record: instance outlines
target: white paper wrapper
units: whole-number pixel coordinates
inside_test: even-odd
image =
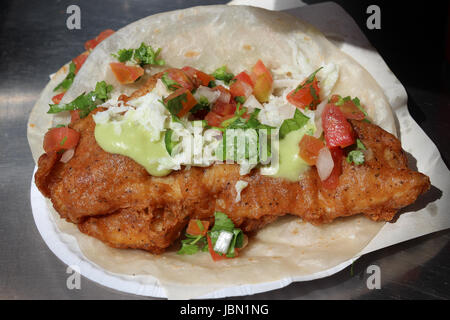
[[[38,191],[33,181],[31,187],[31,201],[33,213],[38,229],[51,250],[66,264],[78,266],[84,276],[107,287],[126,292],[145,296],[179,298],[215,298],[258,293],[283,287],[294,281],[306,281],[331,275],[343,269],[363,254],[416,237],[450,227],[449,208],[450,174],[442,160],[436,147],[409,115],[406,104],[407,98],[405,90],[386,65],[382,59],[370,45],[352,19],[338,6],[331,3],[293,9],[288,12],[316,26],[343,51],[351,56],[367,69],[383,88],[394,110],[398,121],[399,133],[403,147],[417,162],[417,169],[430,177],[433,186],[430,192],[409,208],[410,212],[401,215],[396,223],[378,224],[362,217],[355,217],[355,225],[364,224],[364,231],[371,230],[368,234],[358,236],[367,238],[366,246],[355,248],[349,247],[351,259],[340,260],[338,255],[335,260],[331,259],[323,266],[318,266],[319,272],[311,273],[299,271],[292,277],[277,276],[276,271],[271,272],[271,278],[263,280],[255,275],[249,283],[241,283],[231,286],[223,284],[193,286],[158,281],[152,276],[127,275],[119,268],[110,268],[114,273],[106,271],[103,267],[93,263],[82,252],[75,238],[71,234],[78,232],[75,226],[61,221],[49,208],[49,203]],[[321,228],[305,226],[318,234],[327,237],[323,250],[331,250],[336,235],[346,238],[341,234],[338,222]],[[257,234],[262,237],[269,237],[280,232],[275,224]],[[98,240],[81,235],[86,238],[82,245],[87,245]],[[295,229],[295,220],[288,225]],[[312,250],[321,251],[318,247],[312,246]],[[272,271],[276,269],[276,264],[271,264]],[[156,276],[160,270],[156,267],[154,271]],[[129,256],[134,254],[130,249]],[[310,263],[316,263],[313,258]],[[248,259],[246,265],[252,261]]]

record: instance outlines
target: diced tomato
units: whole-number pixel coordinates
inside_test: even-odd
[[[211,111],[206,115],[205,119],[208,123],[208,125],[218,127],[220,127],[223,121],[227,120],[235,116],[236,107],[236,103],[233,101],[230,103],[224,103],[220,101],[216,101]]]
[[[243,71],[237,75],[232,79],[232,83],[230,86],[230,91],[233,97],[241,96],[246,97],[246,98],[252,94],[253,88],[253,82],[249,74],[245,71]]]
[[[273,83],[267,75],[262,75],[258,77],[257,77],[254,83],[254,87],[253,94],[257,100],[261,103],[267,102],[269,98],[272,88],[272,83]]]
[[[321,140],[309,135],[305,134],[302,138],[299,144],[301,158],[306,161],[309,165],[315,165],[316,163],[319,152],[324,146],[324,144]]]
[[[111,62],[110,65],[111,69],[115,76],[118,81],[122,84],[129,84],[134,82],[140,77],[144,74],[144,70],[142,67],[138,66],[128,66],[123,63],[119,62]]]
[[[211,256],[214,261],[217,261],[225,259],[230,259],[232,258],[228,257],[224,254],[222,255],[214,251],[213,248],[212,242],[209,236],[207,236],[207,239],[209,252]],[[235,256],[236,258],[238,254],[238,250],[236,247],[235,249]]]
[[[338,147],[344,148],[355,143],[355,139],[352,128],[350,124],[343,113],[338,107],[333,104],[327,104],[322,114],[322,125],[323,127],[325,140],[329,148]]]
[[[343,152],[341,148],[337,147],[338,148],[333,148],[329,149],[331,153],[333,159],[334,165],[333,169],[330,175],[326,180],[321,182],[323,187],[330,190],[334,189],[337,187],[339,182],[339,178],[342,173],[342,166]]]
[[[242,81],[246,83],[252,87],[254,86],[253,81],[247,71],[243,71],[234,77],[233,80],[237,80]]]
[[[96,38],[98,42],[99,43],[106,39],[107,38],[111,35],[115,33],[115,31],[111,29],[107,29],[103,31],[96,37]]]
[[[92,50],[101,42],[108,37],[114,33],[115,33],[115,31],[110,29],[105,29],[107,30],[102,31],[96,38],[86,41],[84,46],[87,51]]]
[[[177,114],[178,117],[182,117],[188,113],[198,102],[197,101],[189,90],[185,88],[180,88],[171,94],[165,99],[165,103],[166,103],[175,98],[183,94],[186,94],[185,99],[182,99],[181,104],[182,104],[182,108]]]
[[[196,88],[197,87],[201,85],[204,86],[208,86],[211,81],[214,81],[214,77],[194,68],[187,66],[186,66],[182,68],[182,69],[187,75],[191,80],[194,84]]]
[[[298,87],[289,93],[286,98],[292,104],[299,108],[304,109],[307,107],[312,110],[315,110],[317,106],[320,102],[319,95],[320,90],[316,76],[311,83],[305,83],[308,81],[306,80]]]
[[[174,69],[170,69],[167,71],[169,78],[178,83],[181,87],[189,90],[193,90],[195,86],[187,74],[183,71],[184,70],[172,68]]]
[[[219,127],[223,120],[222,121],[222,116],[221,116],[216,113],[211,111],[205,116],[204,120],[206,120],[208,125],[214,127]]]
[[[57,152],[61,150],[66,150],[74,148],[78,143],[80,138],[80,134],[76,130],[66,127],[59,127],[57,128],[53,128],[47,131],[44,137],[43,147],[46,153]]]
[[[336,94],[334,94],[334,96],[333,94],[329,100],[329,103],[334,103],[334,104],[340,100],[341,96]]]
[[[257,77],[261,76],[262,75],[267,75],[271,82],[273,80],[272,76],[270,72],[261,60],[258,60],[256,64],[253,66],[252,71],[253,75]]]
[[[270,72],[266,67],[261,60],[259,60],[252,69],[252,73],[251,75],[252,81],[254,85],[253,88],[253,94],[259,102],[264,103],[262,102],[267,102],[271,92],[272,88],[273,80],[272,76]]]
[[[80,111],[78,110],[72,110],[70,111],[71,119],[71,123],[73,123],[79,120],[80,118]]]
[[[231,118],[234,117],[234,114],[222,115],[220,115],[215,112],[211,111],[206,115],[204,120],[206,120],[209,126],[220,127],[221,127],[222,122]]]
[[[347,119],[363,120],[365,117],[364,113],[358,108],[352,100],[347,100],[349,101],[344,101],[343,104],[338,106],[344,114]],[[333,95],[329,101],[336,104],[339,101],[341,97],[338,95]]]
[[[65,93],[64,91],[63,93],[61,93],[52,97],[52,101],[56,104],[59,104],[61,101]]]
[[[207,236],[207,239],[209,252],[213,260],[213,261],[217,261],[222,260],[227,258],[226,255],[221,255],[213,250],[212,242],[209,236]]]
[[[221,95],[218,97],[217,102],[226,103],[230,103],[232,100],[232,96],[230,91],[224,87],[220,85],[213,88],[211,89],[215,91],[220,91]]]
[[[72,60],[76,67],[75,73],[76,75],[86,60],[90,52],[86,51],[84,52]]]
[[[91,39],[85,42],[84,46],[86,50],[93,50],[97,44],[97,42],[95,38],[93,39]]]
[[[234,116],[232,115],[225,117],[220,115],[216,113],[211,111],[205,116],[204,120],[206,120],[209,126],[218,127],[220,127],[221,123],[226,120]]]
[[[209,221],[202,221],[198,219],[191,219],[189,222],[186,232],[191,235],[202,235],[202,236],[206,235],[207,232],[209,228]],[[200,225],[203,228],[201,229],[200,230]]]
[[[212,111],[222,116],[230,115],[234,115],[234,114],[236,110],[236,104],[232,103],[223,103],[218,101],[218,102],[215,103],[212,109]]]
[[[253,89],[252,85],[245,81],[235,78],[234,82],[230,85],[230,91],[233,97],[235,97],[242,96],[246,98],[250,96],[252,93]]]

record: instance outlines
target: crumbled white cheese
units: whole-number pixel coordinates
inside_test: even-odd
[[[258,119],[261,123],[272,126],[276,127],[280,127],[284,120],[291,119],[294,115],[296,107],[286,101],[283,97],[279,97],[271,96],[268,103],[264,104],[263,108],[258,115]]]
[[[170,114],[168,110],[164,107],[160,101],[161,97],[152,91],[143,96],[128,102],[131,105],[135,106],[136,108],[135,112],[131,116],[132,120],[144,126],[150,133],[150,137],[151,141],[156,141],[160,140],[162,134],[165,129],[166,120],[170,118]]]
[[[339,77],[339,67],[333,63],[329,63],[329,64],[324,65],[322,69],[318,72],[316,76],[320,83],[320,93],[319,93],[321,100],[324,100],[328,98],[328,97],[331,93]]]
[[[110,106],[107,110],[100,112],[95,113],[93,116],[94,121],[98,124],[103,124],[107,122],[112,119],[114,119],[119,120],[123,118],[122,114],[132,109],[132,108],[124,106],[125,107]],[[105,105],[103,105],[103,107],[108,107]]]

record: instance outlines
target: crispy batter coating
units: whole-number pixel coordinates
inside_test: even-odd
[[[363,214],[373,220],[390,221],[398,210],[414,202],[418,196],[430,189],[429,177],[407,168],[407,161],[399,140],[379,127],[365,122],[354,120],[350,122],[356,134],[366,147],[364,165],[349,164],[343,159],[343,171],[336,190],[327,190],[322,187],[316,168],[312,166],[297,183],[261,175],[257,169],[244,177],[239,175],[239,166],[230,164],[214,165],[207,168],[194,167],[174,172],[165,177],[153,177],[141,166],[126,156],[107,153],[97,143],[94,135],[95,123],[91,115],[74,123],[71,127],[80,133],[80,140],[72,159],[66,163],[60,162],[57,154],[43,154],[38,161],[38,169],[35,175],[36,184],[43,195],[51,199],[54,207],[61,217],[78,225],[80,231],[97,238],[113,247],[142,249],[154,253],[161,253],[179,237],[191,218],[213,219],[214,210],[225,212],[237,226],[248,232],[257,230],[284,214],[292,214],[314,224],[328,223],[339,217]],[[123,98],[124,102],[143,95],[151,90],[162,72],[149,79],[145,85],[130,96]],[[249,184],[241,193],[241,200],[237,203],[235,185],[238,180],[246,180]]]
[[[38,170],[35,177],[37,186],[45,196],[49,197],[62,218],[78,224],[80,231],[97,238],[114,247],[143,249],[155,253],[161,253],[177,239],[191,217],[211,219],[215,210],[226,212],[236,225],[248,232],[256,230],[273,221],[279,216],[292,213],[313,224],[328,223],[341,216],[348,216],[362,213],[372,219],[390,221],[399,209],[410,204],[430,187],[429,177],[407,168],[407,160],[397,139],[377,126],[359,121],[350,121],[359,138],[367,148],[365,164],[357,166],[343,161],[343,172],[339,179],[339,186],[334,190],[327,190],[321,187],[320,179],[314,166],[307,171],[298,183],[261,175],[256,169],[244,177],[239,175],[239,167],[235,165],[216,165],[206,168],[193,167],[189,170],[181,170],[164,177],[153,177],[141,166],[128,157],[107,153],[97,145],[94,135],[95,124],[91,115],[74,124],[73,128],[81,133],[81,138],[73,158],[67,164],[57,161],[59,156],[45,154],[40,157]],[[236,202],[235,182],[244,179],[250,183],[241,193],[241,201]]]

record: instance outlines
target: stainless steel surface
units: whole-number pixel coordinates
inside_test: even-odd
[[[47,247],[36,228],[32,215],[29,201],[30,183],[34,166],[26,138],[26,126],[29,113],[40,92],[48,81],[48,76],[69,60],[83,51],[83,42],[107,28],[117,29],[139,18],[160,12],[201,4],[222,3],[226,1],[128,1],[111,0],[107,1],[76,1],[81,9],[81,30],[67,30],[66,25],[66,8],[76,2],[70,1],[1,1],[0,18],[0,174],[0,299],[135,299],[140,297],[111,290],[84,278],[81,279],[81,289],[68,289],[66,282],[70,274],[66,273],[67,268]],[[295,283],[285,288],[240,299],[417,299],[450,299],[449,275],[450,271],[450,260],[449,249],[450,231],[446,230],[387,248],[362,257],[352,266],[330,277],[304,283]],[[425,129],[431,137],[442,137],[443,128],[448,128],[448,118],[442,119],[438,113],[448,101],[448,95],[430,92],[407,87],[409,93],[415,95],[415,103],[420,105],[423,100],[437,108],[429,108]],[[381,289],[369,290],[366,285],[369,275],[366,269],[372,265],[379,265],[381,273]],[[448,131],[446,131],[446,143],[439,143],[446,162],[449,160]]]

